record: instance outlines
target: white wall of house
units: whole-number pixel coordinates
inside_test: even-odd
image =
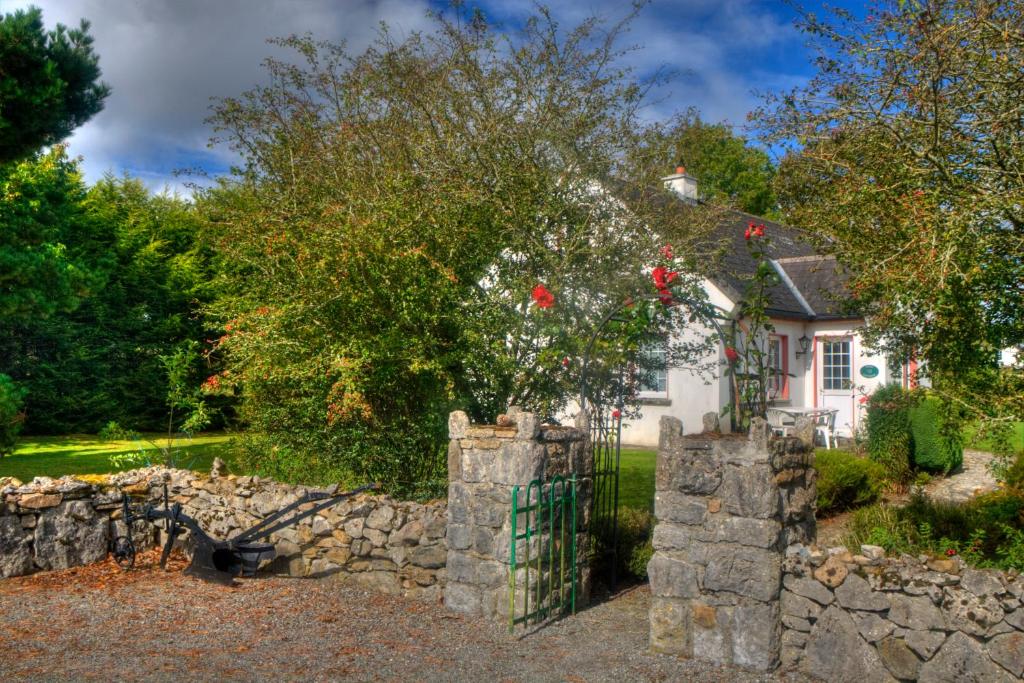
[[[785,350],[784,366],[788,381],[784,394],[775,396],[775,404],[783,406],[833,408],[837,410],[836,433],[843,436],[852,436],[863,422],[865,409],[860,399],[885,383],[899,380],[905,368],[892,368],[885,357],[866,349],[859,331],[862,320],[810,322],[796,320],[774,319],[773,324]],[[623,422],[623,443],[653,447],[657,445],[660,416],[669,415],[682,419],[685,431],[699,431],[702,427],[702,416],[708,412],[720,412],[729,402],[729,385],[720,374],[709,382],[687,368],[672,368],[668,371],[666,392],[656,394],[645,392],[640,397],[648,402],[642,406],[642,417]],[[711,283],[706,283],[712,302],[728,311],[732,302]],[[807,353],[802,354],[799,339],[804,336],[811,340]],[[705,334],[708,330],[694,327],[682,332],[690,335]],[[724,349],[718,348],[719,368],[724,365]],[[826,365],[831,366],[832,378],[826,382]],[[722,416],[723,427],[727,427],[728,419]]]
[[[641,418],[623,420],[623,444],[656,447],[658,442],[661,416],[669,415],[681,419],[685,432],[701,432],[703,415],[709,412],[719,412],[729,403],[729,388],[727,380],[718,373],[714,376],[705,376],[691,368],[677,368],[668,369],[665,392],[641,392],[640,396],[643,402]],[[705,280],[704,287],[711,304],[725,311],[730,311],[735,304],[712,282]],[[711,326],[698,323],[693,324],[679,331],[678,341],[701,339],[712,332]],[[725,363],[724,350],[720,344],[716,353],[704,360],[715,360],[720,368]],[[723,427],[727,428],[728,420],[723,420]]]

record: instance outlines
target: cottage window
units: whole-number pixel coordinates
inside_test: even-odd
[[[773,335],[768,338],[767,356],[766,360],[769,372],[767,384],[769,398],[773,400],[780,399],[784,400],[789,398],[788,363],[788,337],[784,335]]]
[[[822,351],[822,369],[823,389],[827,391],[833,390],[840,391],[851,389],[852,383],[852,362],[851,343],[848,339],[838,341],[824,341]]]
[[[667,351],[665,342],[661,341],[644,347],[641,352],[638,387],[641,394],[654,394],[665,395],[667,391]]]

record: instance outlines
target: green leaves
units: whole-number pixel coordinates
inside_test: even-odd
[[[79,29],[70,30],[59,24],[54,31],[44,32],[41,9],[33,8],[0,16],[0,106],[0,165],[24,158],[43,146],[57,143],[102,109],[103,101],[109,93],[109,86],[98,82],[100,72],[97,55],[92,51],[92,39],[88,32],[89,24],[83,20]]]

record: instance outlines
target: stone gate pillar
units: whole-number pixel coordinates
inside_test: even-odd
[[[448,455],[449,483],[447,540],[448,546],[445,603],[448,610],[506,620],[509,611],[508,590],[509,586],[512,494],[515,486],[524,487],[536,478],[547,483],[553,477],[575,475],[577,482],[577,515],[576,538],[578,573],[577,604],[585,601],[589,591],[587,537],[593,465],[588,426],[585,417],[578,418],[576,427],[542,425],[537,415],[513,407],[493,425],[472,425],[464,411],[452,412],[449,418],[450,441]],[[521,516],[517,523],[521,532],[524,521]],[[525,494],[520,493],[520,502],[525,503]]]
[[[796,437],[772,439],[766,422],[757,419],[748,436],[711,433],[683,435],[681,421],[662,416],[656,475],[654,554],[648,566],[652,594],[650,642],[653,650],[767,671],[778,666],[782,628],[779,603],[782,585],[782,562],[787,545],[814,539],[815,476],[812,447]]]

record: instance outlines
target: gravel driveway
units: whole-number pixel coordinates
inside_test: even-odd
[[[498,624],[449,614],[439,605],[370,593],[330,580],[270,578],[237,581],[230,587],[207,583],[180,574],[184,559],[174,558],[170,573],[152,569],[153,552],[140,556],[141,569],[125,574],[109,563],[0,581],[0,680],[205,681],[209,680],[508,681],[714,681],[803,680],[765,676],[646,652],[649,593],[644,585],[527,635],[511,636]]]

